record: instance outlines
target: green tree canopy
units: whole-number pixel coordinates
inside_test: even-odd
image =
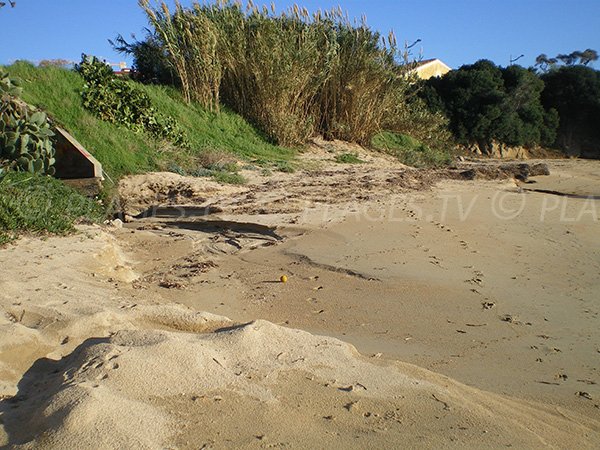
[[[557,110],[560,117],[560,124],[556,141],[557,145],[569,153],[596,158],[600,158],[600,72],[584,66],[565,66],[542,75],[542,79],[546,86],[542,94],[542,102],[547,109],[551,108]]]
[[[433,78],[427,81],[423,97],[432,109],[443,111],[449,119],[451,129],[457,140],[463,144],[483,144],[488,145],[495,141],[509,145],[521,145],[550,144],[554,141],[557,122],[557,116],[555,111],[546,112],[541,103],[540,97],[544,84],[533,71],[517,66],[502,68],[487,60],[481,60],[471,65],[466,65],[439,78]]]
[[[109,40],[109,42],[117,52],[133,57],[133,66],[137,80],[146,83],[170,85],[177,85],[179,81],[176,74],[170,65],[167,54],[156,35],[148,30],[145,40],[139,41],[132,35],[132,42],[128,42],[122,35],[118,35],[114,41]]]

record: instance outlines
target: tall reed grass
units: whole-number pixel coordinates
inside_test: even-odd
[[[263,130],[271,140],[284,145],[301,144],[317,133],[329,138],[369,144],[373,136],[383,129],[405,131],[410,125],[409,89],[415,80],[409,75],[409,64],[404,64],[393,33],[385,38],[367,26],[366,21],[353,22],[339,9],[311,14],[307,10],[296,5],[284,12],[278,14],[273,7],[258,7],[250,0],[245,8],[238,2],[220,0],[214,3],[196,3],[187,8],[176,2],[172,12],[164,1],[151,7],[149,0],[138,0],[164,49],[170,63],[179,76],[184,97],[188,101],[197,101],[210,110],[218,110],[220,101],[235,110]]]

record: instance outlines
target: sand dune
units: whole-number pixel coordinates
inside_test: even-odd
[[[404,364],[375,363],[360,356],[353,347],[336,339],[317,336],[260,321],[206,333],[141,329],[121,330],[106,338],[89,338],[62,360],[39,359],[27,372],[19,384],[19,390],[24,392],[3,404],[3,424],[11,446],[27,448],[188,448],[244,446],[261,447],[266,445],[314,447],[327,446],[394,447],[400,443],[404,445],[494,447],[508,445],[519,447],[545,446],[591,448],[590,439],[598,439],[597,422],[576,415],[566,416],[559,411],[508,399],[467,387],[444,377]],[[200,330],[223,325],[226,319],[201,317],[196,322],[184,321]],[[176,310],[171,315],[176,329],[181,311]]]

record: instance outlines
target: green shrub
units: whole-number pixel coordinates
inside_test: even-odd
[[[22,92],[19,81],[10,77],[4,69],[0,68],[0,175],[4,172],[11,169],[33,173],[47,174],[54,175],[55,151],[51,139],[54,134],[51,130],[45,112],[30,112],[31,108],[19,98]]]
[[[102,207],[96,202],[81,195],[61,182],[48,176],[24,173],[12,172],[0,178],[0,244],[6,243],[24,232],[63,234],[73,230],[73,225],[79,220],[98,221],[103,218]]]
[[[81,63],[75,67],[85,81],[83,92],[83,105],[103,120],[118,124],[122,124],[138,133],[144,131],[159,139],[165,139],[180,147],[188,147],[189,144],[184,133],[173,118],[161,115],[152,104],[151,99],[140,89],[126,80],[117,78],[110,67],[96,58],[83,55]]]

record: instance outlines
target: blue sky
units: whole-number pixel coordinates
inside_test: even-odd
[[[526,55],[518,62],[526,66],[531,65],[538,54],[545,53],[550,56],[590,48],[600,51],[600,0],[373,0],[369,1],[349,0],[305,0],[296,2],[310,10],[327,9],[340,4],[352,17],[359,17],[364,13],[370,26],[386,34],[392,28],[400,42],[422,40],[415,49],[421,49],[424,59],[438,57],[454,68],[485,58],[506,66],[511,56]],[[98,55],[114,63],[125,59],[113,51],[107,41],[120,33],[127,37],[134,33],[140,38],[147,23],[135,0],[18,0],[15,8],[5,7],[0,9],[0,64],[7,64],[19,58],[37,62],[42,59],[65,59],[78,61],[82,52]],[[288,0],[274,0],[278,10],[284,9],[295,2]],[[190,4],[192,0],[181,0],[184,5]],[[600,68],[599,61],[594,66]]]

